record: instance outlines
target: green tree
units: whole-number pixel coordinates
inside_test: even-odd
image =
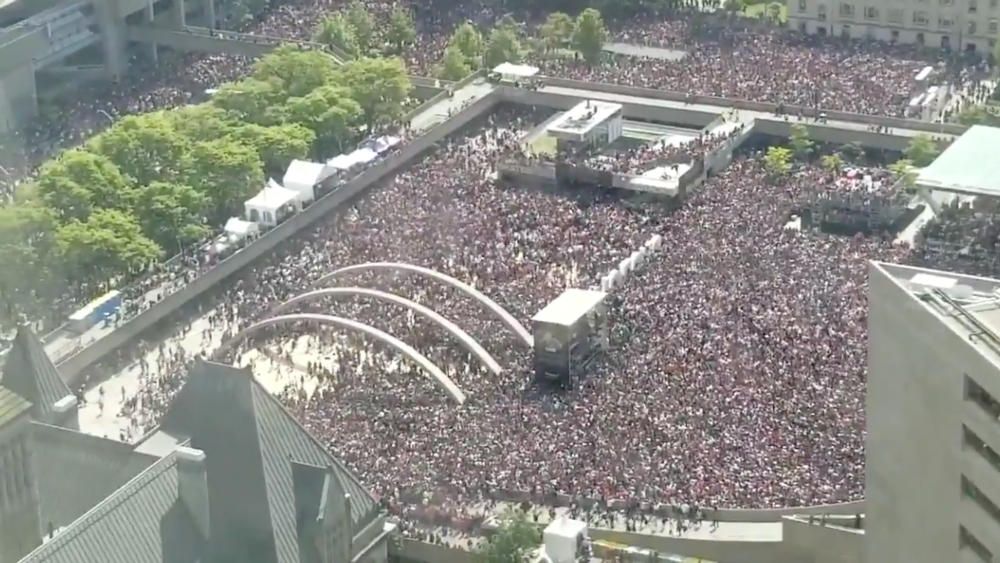
[[[228,134],[237,124],[232,115],[222,108],[210,103],[197,104],[177,108],[165,114],[169,121],[171,127],[179,134],[193,141],[199,141],[217,139]]]
[[[318,50],[304,50],[292,45],[284,45],[255,62],[253,77],[266,82],[274,80],[285,98],[303,96],[315,89],[331,82],[335,75],[338,62],[326,53]]]
[[[485,56],[485,64],[488,69],[494,68],[500,64],[506,62],[516,62],[520,61],[521,55],[521,46],[516,33],[509,28],[505,27],[499,27],[493,29],[487,42]]]
[[[906,191],[911,191],[916,188],[917,172],[913,164],[910,160],[904,158],[896,161],[888,167],[895,178],[903,187]]]
[[[156,180],[170,180],[178,178],[184,173],[191,148],[190,141],[175,130],[164,111],[136,116],[128,116],[87,144],[88,148],[94,152],[105,156],[118,167],[121,172],[135,180],[140,185],[144,185]]]
[[[746,2],[743,0],[725,0],[723,7],[726,12],[731,16],[735,16],[743,13],[746,7]]]
[[[41,167],[37,181],[37,194],[42,202],[55,212],[56,216],[62,220],[77,219],[85,219],[94,209],[105,208],[127,209],[133,203],[134,191],[132,184],[110,160],[103,156],[80,149],[74,149],[64,153]]]
[[[15,205],[0,206],[0,263],[17,266],[0,268],[0,299],[4,306],[0,313],[9,322],[16,321],[18,313],[28,310],[51,293],[57,277],[53,271],[59,262],[55,254],[55,243],[54,234],[57,228],[55,215],[46,207],[39,205]]]
[[[464,23],[456,29],[449,42],[449,48],[455,48],[464,59],[464,63],[472,70],[478,69],[482,62],[483,48],[483,39],[479,31],[471,23]],[[443,61],[448,59],[447,51],[446,51]]]
[[[140,226],[134,215],[118,210],[97,210],[84,221],[75,220],[59,228],[55,236],[57,248],[66,270],[73,279],[85,282],[105,282],[122,274],[135,272],[159,259],[162,253],[160,248],[143,234]]]
[[[814,148],[814,144],[809,136],[809,132],[806,126],[801,124],[792,124],[790,133],[789,144],[796,159],[804,160],[808,159]]]
[[[498,528],[478,550],[477,559],[483,563],[521,563],[526,560],[531,551],[537,548],[541,542],[541,535],[537,527],[532,524],[524,513],[520,511],[511,511],[504,515]]]
[[[180,252],[186,244],[202,240],[211,232],[205,224],[204,213],[210,203],[208,197],[188,185],[162,182],[153,182],[142,190],[143,204],[137,207],[138,221],[145,235],[163,248],[170,249],[170,253]]]
[[[313,132],[317,145],[317,151],[321,154],[331,154],[331,152],[342,152],[354,135],[353,127],[361,120],[363,113],[361,106],[351,96],[351,91],[342,87],[329,85],[317,89],[305,97],[290,99],[287,108],[289,121],[304,126]]]
[[[280,177],[293,159],[307,159],[312,152],[316,143],[316,134],[310,129],[303,125],[296,123],[288,123],[283,125],[266,127],[253,124],[248,124],[233,131],[231,136],[239,142],[253,148],[257,153],[264,165],[265,173],[273,177]],[[330,153],[318,153],[322,155]]]
[[[342,14],[336,13],[326,17],[318,25],[313,35],[313,40],[319,43],[341,49],[350,55],[357,56],[359,52],[359,48],[354,29],[347,18]]]
[[[271,125],[277,123],[282,117],[275,115],[275,108],[280,108],[288,96],[280,81],[276,79],[268,80],[261,80],[254,78],[249,78],[238,82],[223,85],[212,97],[211,102],[214,106],[227,112],[236,119],[240,121],[254,123],[262,125]]]
[[[599,61],[604,46],[609,36],[600,12],[592,8],[587,8],[577,17],[572,39],[573,46],[589,64],[594,64]]]
[[[367,56],[372,46],[372,42],[374,31],[374,26],[372,18],[362,2],[359,0],[353,0],[350,5],[347,12],[347,19],[353,30],[354,37],[358,48],[358,54],[362,56]]]
[[[545,43],[546,47],[550,50],[556,49],[568,45],[573,36],[575,25],[573,19],[567,14],[563,12],[554,12],[549,14],[545,22],[540,29],[540,34]]]
[[[912,138],[904,152],[905,158],[912,162],[914,166],[921,167],[928,166],[936,157],[940,151],[934,140],[929,135],[921,134]]]
[[[969,126],[974,125],[985,125],[995,127],[1000,126],[1000,116],[988,110],[982,106],[971,106],[964,109],[958,114],[957,119],[960,124]]]
[[[438,77],[444,80],[449,80],[456,81],[460,80],[472,72],[472,67],[468,64],[467,59],[457,47],[453,46],[449,46],[444,52],[442,59],[436,73]]]
[[[369,131],[376,125],[389,123],[403,116],[404,104],[412,88],[404,66],[399,58],[362,58],[343,65],[341,69],[341,80],[361,109],[365,125]]]
[[[192,152],[191,162],[185,182],[206,196],[209,201],[209,218],[214,222],[220,222],[242,210],[243,202],[264,186],[263,164],[257,152],[251,147],[240,144],[230,139],[221,139],[197,143]]]
[[[784,8],[784,3],[772,2],[767,4],[765,13],[769,21],[774,24],[777,25],[782,23],[782,15]]]
[[[787,148],[779,146],[770,146],[766,152],[763,161],[765,170],[772,179],[777,179],[786,176],[791,170],[791,165],[793,154],[791,150]]]
[[[824,155],[821,159],[821,164],[824,169],[831,173],[839,173],[844,164],[843,160],[839,154],[833,153],[835,154]]]
[[[416,37],[416,32],[411,13],[402,6],[398,6],[393,9],[390,15],[388,27],[386,31],[386,39],[394,48],[396,54],[402,54],[405,46],[411,44]]]
[[[865,153],[864,148],[858,141],[852,141],[841,146],[838,152],[849,162],[855,163],[860,161]]]

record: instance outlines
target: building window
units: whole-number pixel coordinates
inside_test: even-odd
[[[970,429],[963,424],[963,447],[973,450],[992,466],[1000,474],[1000,455],[991,448]]]
[[[927,12],[918,10],[913,12],[913,23],[916,25],[924,26],[928,25],[929,21]]]
[[[968,34],[972,35],[976,34],[977,28],[976,22],[971,20],[968,24]]]
[[[997,34],[998,30],[998,20],[994,18],[989,20],[988,28],[991,35]]]
[[[968,549],[972,551],[983,561],[992,561],[993,559],[992,553],[986,548],[986,546],[967,530],[964,526],[960,526],[959,530],[960,540],[960,549]]]
[[[1000,0],[990,0],[990,7],[991,9],[995,9],[998,5],[999,2],[1000,4]]]
[[[951,6],[954,4],[954,0],[939,0],[940,5],[943,6]]]
[[[961,479],[962,494],[967,498],[973,501],[978,505],[987,513],[991,515],[997,525],[1000,525],[1000,508],[990,499],[973,483],[963,475]]]
[[[865,16],[865,19],[870,20],[879,20],[879,12],[877,7],[869,6],[866,7],[864,12]]]
[[[938,24],[940,28],[951,28],[955,22],[949,17],[939,17],[939,21]]]
[[[842,26],[841,33],[841,37],[847,39],[851,38],[851,26],[846,24]]]
[[[995,420],[1000,420],[1000,402],[998,402],[984,389],[975,381],[966,374],[965,377],[965,399],[976,404],[990,417]],[[995,28],[996,20],[990,20],[991,31]]]
[[[902,24],[904,20],[904,10],[900,8],[890,8],[887,13],[887,21],[890,23]]]
[[[971,13],[976,13],[978,8],[978,5],[977,0],[968,0],[968,12]]]
[[[854,8],[853,4],[847,3],[841,3],[839,7],[839,13],[840,17],[845,18],[854,18]]]
[[[821,3],[818,7],[818,13],[817,11],[818,19],[821,21],[826,21],[827,15],[826,5]]]
[[[798,8],[799,12],[806,12],[807,8],[807,1],[805,0],[799,0],[798,4]]]

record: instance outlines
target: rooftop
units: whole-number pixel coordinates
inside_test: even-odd
[[[622,110],[622,104],[592,100],[584,100],[565,112],[547,128],[548,132],[555,134],[583,135],[588,132]]]
[[[971,334],[977,335],[976,341],[985,343],[1000,354],[1000,280],[918,267],[884,263],[875,263],[876,266],[920,298],[932,304],[954,322],[965,326]]]
[[[535,315],[532,320],[535,322],[553,324],[565,326],[571,326],[605,299],[607,294],[601,291],[569,288]]]
[[[19,417],[31,408],[31,404],[23,398],[14,392],[0,385],[0,428]]]
[[[976,195],[1000,196],[1000,161],[996,157],[996,147],[1000,146],[1000,128],[975,125],[968,130],[936,158],[934,162],[919,172],[917,180],[918,184],[932,189]]]

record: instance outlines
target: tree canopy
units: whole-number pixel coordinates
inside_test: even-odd
[[[588,8],[581,12],[576,21],[572,36],[573,46],[590,65],[599,61],[605,43],[609,35],[600,12],[592,8]]]
[[[483,563],[521,563],[526,560],[526,556],[541,544],[541,535],[539,529],[529,521],[525,513],[521,511],[511,511],[503,516],[499,527],[479,549],[477,559]]]
[[[401,60],[360,58],[343,65],[323,52],[285,46],[258,60],[249,78],[221,86],[206,103],[123,118],[79,148],[68,150],[41,166],[36,179],[19,192],[18,200],[0,209],[0,259],[19,265],[0,273],[0,301],[6,303],[5,312],[41,308],[66,291],[91,294],[205,238],[233,214],[241,214],[243,202],[264,185],[267,176],[280,177],[292,159],[328,158],[347,149],[371,128],[400,119],[411,87]],[[345,16],[330,17],[320,28],[332,42],[349,33],[357,38],[359,51],[371,40],[370,19],[360,4],[353,3]]]
[[[921,167],[929,166],[941,151],[936,143],[929,135],[921,134],[912,138],[904,152],[905,158],[909,160],[914,166]]]

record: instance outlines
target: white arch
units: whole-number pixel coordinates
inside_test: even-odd
[[[499,374],[502,370],[497,361],[468,333],[451,321],[427,307],[423,305],[400,296],[378,290],[356,287],[335,287],[311,291],[298,295],[274,308],[271,312],[277,314],[287,310],[297,304],[325,297],[333,297],[361,295],[396,304],[407,308],[439,325],[460,341],[464,348],[477,357],[495,374]]]
[[[406,263],[394,262],[370,262],[345,267],[326,274],[317,280],[315,284],[320,284],[337,276],[353,272],[373,270],[396,270],[410,272],[433,278],[462,291],[475,299],[494,313],[529,347],[533,347],[533,338],[529,331],[508,312],[494,301],[473,287],[453,277],[431,269]]]
[[[464,392],[436,365],[418,351],[399,339],[372,326],[349,319],[330,315],[312,314],[291,314],[272,317],[258,322],[242,330],[232,338],[222,344],[215,354],[215,358],[220,358],[239,343],[256,332],[270,326],[289,323],[307,321],[331,325],[358,331],[366,334],[396,349],[419,365],[432,376],[441,387],[459,404],[463,404],[466,399]]]

